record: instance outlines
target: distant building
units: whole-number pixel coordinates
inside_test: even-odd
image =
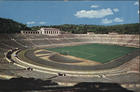
[[[28,30],[25,30],[21,31],[21,34],[40,34],[40,31],[39,30],[35,31]]]
[[[61,33],[59,29],[53,28],[41,28],[40,30],[34,31],[27,30],[25,31],[21,31],[21,34],[36,34],[49,35],[60,35]]]

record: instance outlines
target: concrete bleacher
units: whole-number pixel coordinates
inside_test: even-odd
[[[0,34],[0,62],[7,62],[5,58],[5,54],[9,49],[18,48],[23,49],[27,48],[38,47],[50,45],[54,45],[57,46],[57,44],[63,44],[67,43],[71,45],[78,42],[84,43],[85,42],[98,43],[109,44],[113,44],[127,46],[139,47],[139,35],[121,35],[123,34],[118,35],[102,34],[94,34],[90,35],[86,34],[64,34],[56,36],[38,35],[31,35],[13,34]],[[23,70],[17,66],[13,65],[9,65],[8,63],[3,63],[1,64],[0,65],[0,69],[10,68],[8,71],[5,71],[4,74],[7,74],[16,76],[20,75],[25,76],[25,77],[30,75],[31,76],[38,74],[39,77],[39,74],[33,71],[33,72],[28,71],[24,70]],[[59,68],[66,67],[66,68],[68,67],[63,65],[61,66],[56,66]],[[99,69],[96,67],[91,67],[91,69],[95,69],[93,68]],[[80,71],[81,68],[77,67],[77,69],[79,69]],[[44,77],[45,76],[46,79],[46,75],[44,73]],[[126,61],[124,60],[123,60],[124,62]],[[102,67],[105,68],[105,67],[106,66]],[[14,69],[12,70],[10,70],[10,69]],[[32,56],[31,54],[30,56]],[[82,68],[83,69],[83,66]]]
[[[64,34],[56,36],[40,35],[26,35],[17,34],[13,35],[10,35],[10,37],[6,35],[0,37],[3,38],[7,37],[7,39],[5,41],[10,39],[14,39],[15,42],[11,43],[13,45],[10,45],[16,47],[20,46],[19,47],[23,45],[29,47],[41,46],[42,45],[57,44],[69,43],[76,42],[89,42],[98,43],[113,44],[126,46],[130,46],[139,47],[139,35],[128,35],[124,34],[126,35],[120,34],[115,35],[107,34],[89,34],[91,35],[85,34]],[[14,46],[14,44],[16,45],[18,46]],[[9,43],[8,44],[9,46]]]
[[[43,46],[51,44],[61,44],[65,43],[80,42],[87,42],[98,43],[113,44],[126,46],[130,46],[139,47],[139,35],[128,35],[124,34],[126,35],[120,34],[115,35],[105,34],[89,34],[91,35],[85,34],[64,34],[56,36],[40,35],[34,35],[12,34],[9,35],[5,34],[1,34],[0,37],[1,46],[3,46],[2,48],[6,49],[7,47],[7,49],[14,48],[19,47],[17,48],[22,48],[26,47],[26,48],[38,46],[44,45]]]

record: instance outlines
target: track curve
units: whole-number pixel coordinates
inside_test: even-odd
[[[32,49],[29,50],[24,53],[26,54],[24,54],[26,58],[32,61],[33,61],[33,63],[39,64],[43,66],[43,67],[47,67],[52,68],[65,70],[76,71],[76,70],[79,71],[90,71],[99,70],[103,70],[110,69],[118,67],[123,64],[134,58],[139,55],[139,50],[137,50],[132,53],[130,53],[113,61],[103,64],[90,66],[86,66],[72,65],[68,65],[64,63],[63,64],[61,63],[47,61],[37,57],[34,55],[34,51],[37,49],[33,50],[34,49],[30,50]],[[20,58],[22,59],[21,56]]]

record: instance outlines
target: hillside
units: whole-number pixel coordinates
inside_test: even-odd
[[[26,25],[22,24],[12,20],[13,19],[10,19],[0,18],[0,33],[18,33],[21,31],[19,30],[24,30],[29,29]]]
[[[72,24],[54,25],[48,26],[39,26],[27,27],[25,24],[19,23],[11,19],[0,18],[0,33],[18,33],[22,30],[30,30],[34,31],[40,29],[42,27],[48,27],[59,28],[61,31],[68,32],[76,34],[86,34],[88,32],[93,32],[99,34],[108,34],[110,32],[116,32],[120,34],[140,34],[140,23],[128,24],[114,25],[110,26],[94,25],[88,25],[84,24],[86,25],[82,24],[78,25]]]

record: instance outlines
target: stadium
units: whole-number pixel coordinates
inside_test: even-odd
[[[81,82],[101,82],[118,83],[122,86],[129,89],[137,87],[139,88],[140,84],[139,83],[139,73],[140,69],[139,54],[139,35],[113,34],[60,34],[56,36],[45,35],[33,34],[24,34],[18,33],[20,34],[1,34],[0,39],[1,43],[0,43],[1,69],[7,69],[9,71],[4,70],[0,77],[7,78],[24,77],[31,78],[29,77],[45,79],[50,79],[56,82],[60,85],[71,86],[75,85]]]
[[[1,0],[0,3],[0,92],[140,92],[140,34],[139,11],[139,0],[125,0],[121,1],[101,0],[36,0]]]

